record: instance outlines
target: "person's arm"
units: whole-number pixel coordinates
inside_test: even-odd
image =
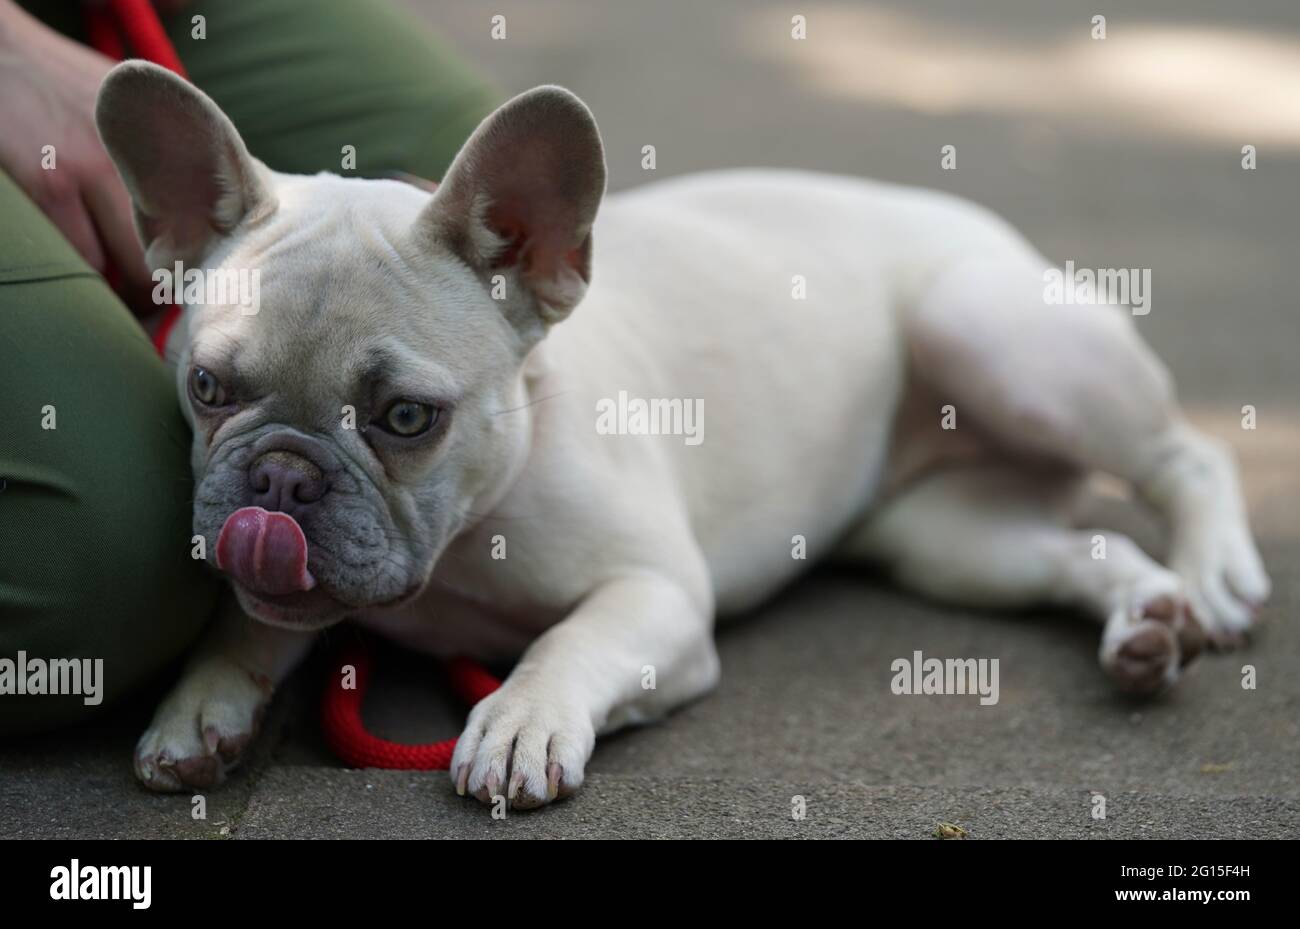
[[[137,305],[150,287],[149,273],[134,229],[129,196],[100,142],[93,118],[96,96],[102,78],[115,62],[53,31],[9,0],[0,0],[0,127],[0,165],[34,201],[92,267],[103,274],[111,264],[118,269]]]

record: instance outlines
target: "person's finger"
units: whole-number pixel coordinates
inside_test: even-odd
[[[101,245],[92,220],[80,197],[74,194],[59,197],[43,203],[42,207],[47,216],[91,267],[102,274],[106,271],[105,253]]]
[[[133,221],[133,211],[129,195],[117,175],[114,173],[86,185],[82,194],[108,256],[123,276],[125,283],[133,289],[147,288],[150,282],[150,275]]]

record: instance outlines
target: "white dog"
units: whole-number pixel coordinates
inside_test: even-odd
[[[1168,375],[1117,307],[1044,305],[1044,258],[995,215],[948,195],[794,171],[733,171],[678,179],[611,197],[599,211],[606,179],[600,138],[589,110],[567,90],[543,86],[511,100],[479,126],[434,194],[400,182],[275,174],[250,156],[230,122],[204,94],[158,67],[127,62],[107,76],[97,108],[101,134],[132,195],[151,266],[261,272],[261,312],[230,305],[189,306],[170,343],[183,405],[194,429],[195,529],[237,593],[138,745],[135,770],[150,788],[172,790],[218,783],[247,744],[273,688],[306,654],[318,629],[348,618],[420,651],[519,660],[503,687],[472,710],[450,770],[457,791],[533,807],[579,787],[597,734],[656,717],[708,691],[719,679],[713,619],[757,604],[811,563],[791,555],[803,537],[809,558],[828,553],[882,564],[909,588],[953,602],[1004,608],[1051,602],[1078,608],[1102,622],[1100,663],[1126,690],[1155,691],[1171,684],[1205,639],[1226,647],[1240,640],[1269,591],[1228,450],[1191,429],[1179,413]],[[1168,568],[1109,531],[1104,555],[1071,517],[1083,478],[1096,470],[1123,478],[1168,518],[1173,536]],[[606,434],[673,430],[679,410],[698,414],[690,435]],[[655,423],[621,415],[654,400]],[[656,687],[642,688],[645,667],[655,668]]]

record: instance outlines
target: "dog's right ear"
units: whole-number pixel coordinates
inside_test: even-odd
[[[175,261],[196,262],[219,236],[227,234],[242,222],[270,214],[277,204],[265,178],[266,168],[250,156],[233,124],[210,98],[184,79],[157,65],[129,60],[110,70],[99,91],[95,120],[105,146],[133,200],[136,224],[150,269],[170,266]]]

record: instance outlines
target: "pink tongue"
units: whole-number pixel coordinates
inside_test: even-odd
[[[290,515],[279,512],[271,512],[259,507],[244,507],[231,514],[221,528],[216,547],[216,563],[218,568],[228,573],[254,592],[274,596],[309,590],[315,586],[315,580],[307,568],[308,554],[306,539],[301,528]]]

